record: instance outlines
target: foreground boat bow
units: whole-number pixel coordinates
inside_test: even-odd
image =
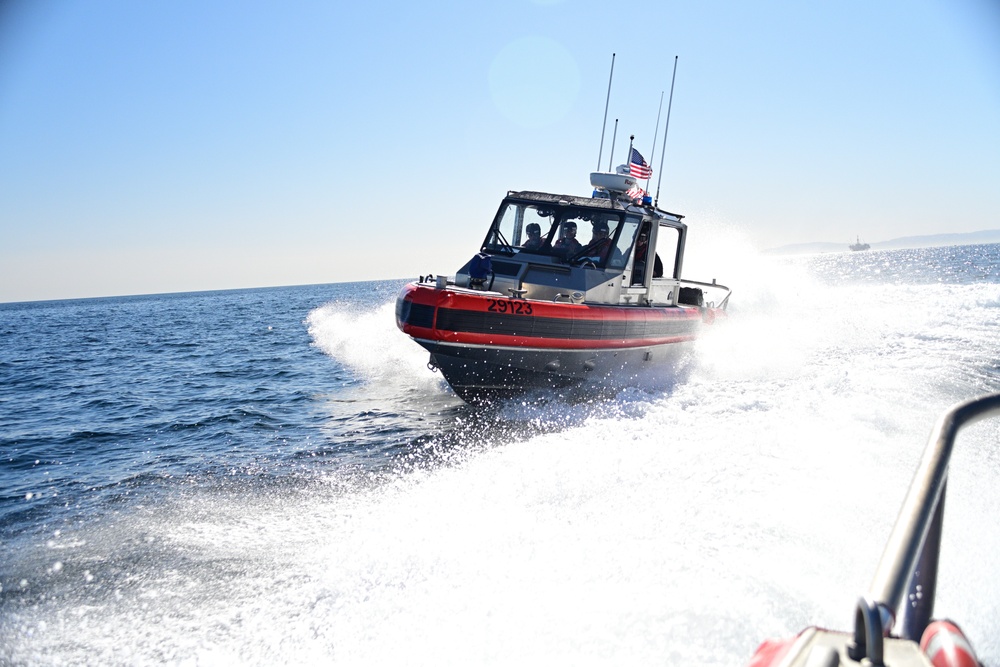
[[[953,621],[932,619],[937,583],[937,573],[948,467],[955,440],[960,429],[983,418],[1000,415],[1000,393],[958,404],[943,415],[936,425],[884,551],[868,594],[860,599],[856,608],[854,632],[838,632],[812,627],[791,639],[765,641],[758,649],[748,667],[832,667],[853,665],[915,667],[977,667],[979,663],[969,641]]]

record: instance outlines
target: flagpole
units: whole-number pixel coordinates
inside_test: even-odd
[[[628,154],[627,163],[629,168],[629,172],[631,175],[632,154],[634,138],[634,135],[630,135],[630,142]]]
[[[611,71],[609,77],[609,83],[606,101],[606,105],[602,127],[601,143],[599,153],[597,169],[599,171],[603,150],[603,144],[606,127],[606,121],[610,96],[615,58],[615,53],[613,53],[612,58]]]
[[[650,154],[649,164],[651,165],[655,158],[655,147],[658,131],[658,126],[662,109],[662,101],[664,93],[662,90],[661,95],[656,123],[654,127],[654,137]],[[651,172],[649,178],[647,178],[646,188],[647,194],[649,189],[649,182],[651,178]]]
[[[609,157],[609,166],[608,171],[611,172],[612,170],[613,157],[613,153],[615,145],[617,131],[618,121],[620,119],[615,119],[615,125],[611,150]]]
[[[658,179],[657,193],[654,202],[654,207],[658,205],[658,201],[660,192],[660,184],[662,180],[663,170],[663,166],[665,155],[665,146],[669,125],[670,114],[672,106],[672,100],[678,60],[679,56],[675,56],[675,60],[668,104],[668,112],[666,120],[663,142],[663,149],[661,153],[661,163],[660,172]]]

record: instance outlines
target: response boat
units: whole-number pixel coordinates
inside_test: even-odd
[[[960,429],[984,418],[1000,416],[1000,394],[993,394],[957,404],[947,411],[935,425],[885,548],[868,593],[859,599],[855,609],[853,630],[843,632],[814,627],[807,628],[794,638],[763,641],[747,667],[981,667],[970,641],[954,621],[944,618],[933,618],[949,461]]]
[[[423,276],[403,288],[396,302],[397,327],[430,352],[429,367],[439,370],[457,395],[469,402],[541,387],[565,387],[587,381],[628,385],[648,368],[677,360],[679,350],[726,312],[731,289],[720,284],[681,278],[688,230],[682,216],[659,209],[639,188],[628,166],[622,165],[616,171],[591,173],[591,197],[510,190],[503,199],[477,254],[452,276]]]

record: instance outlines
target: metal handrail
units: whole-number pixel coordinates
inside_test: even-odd
[[[688,279],[680,279],[678,284],[682,284],[696,285],[704,287],[720,289],[725,291],[726,295],[722,302],[717,307],[725,310],[728,304],[729,299],[732,294],[731,288],[718,283],[713,279],[712,283]]]
[[[877,606],[883,634],[887,637],[895,625],[899,625],[899,636],[917,641],[929,622],[933,609],[944,502],[949,461],[958,432],[962,427],[991,416],[1000,416],[1000,394],[994,394],[956,404],[940,417],[934,428],[881,558],[867,596]],[[855,640],[866,636],[870,627],[869,615],[860,609],[856,617]],[[881,664],[881,655],[868,655],[874,664]],[[902,604],[911,599],[915,601],[901,609]]]

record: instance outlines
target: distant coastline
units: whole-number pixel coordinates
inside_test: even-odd
[[[903,237],[880,242],[865,241],[871,245],[871,250],[884,250],[962,245],[1000,243],[1000,230],[983,230],[985,231]],[[849,252],[850,240],[840,243],[818,242],[788,245],[764,250],[764,254],[786,255],[793,254],[808,254]]]

